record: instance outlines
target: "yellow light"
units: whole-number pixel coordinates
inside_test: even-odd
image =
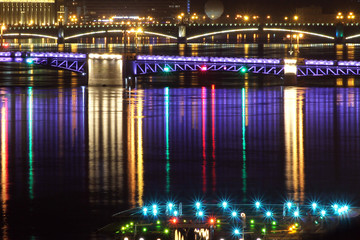
[[[298,36],[295,34],[293,34],[293,38],[296,38]]]
[[[288,20],[288,17],[284,17],[284,20]]]
[[[245,21],[248,21],[249,20],[249,16],[245,15],[244,18]]]
[[[349,15],[353,15],[353,12],[349,12]]]
[[[143,32],[142,28],[138,28],[137,31],[137,33],[142,33]]]
[[[339,17],[341,15],[343,14],[340,12],[338,12]]]
[[[184,16],[184,13],[179,14],[182,16]]]
[[[270,19],[272,17],[269,15],[268,14],[267,19]]]
[[[295,22],[296,21],[297,21],[299,17],[296,15],[294,17]]]
[[[2,31],[6,30],[6,26],[4,25],[2,25],[1,28]]]
[[[292,36],[289,34],[287,34],[287,38],[290,38]]]
[[[302,38],[303,36],[303,34],[301,32],[299,35],[299,38]]]

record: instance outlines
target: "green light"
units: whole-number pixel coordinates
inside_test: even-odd
[[[252,224],[256,223],[255,222],[254,219],[251,219],[250,222]]]
[[[125,227],[122,227],[121,230],[125,230]]]
[[[272,221],[272,225],[276,225],[276,221]]]
[[[295,226],[298,227],[300,225],[297,223],[295,223]]]
[[[121,232],[119,231],[114,232],[117,234],[118,234]]]
[[[168,67],[164,67],[164,72],[170,72],[170,68]]]
[[[158,221],[155,223],[160,224],[161,223],[160,220],[156,220]]]
[[[129,226],[129,224],[126,224],[126,228],[130,227]]]
[[[217,222],[218,223],[222,222],[218,219]]]
[[[132,222],[130,222],[130,225],[133,226],[135,224]]]
[[[142,229],[144,233],[145,232],[147,231],[147,228],[144,228]]]
[[[248,72],[248,68],[245,66],[243,66],[240,68],[240,72],[243,73],[247,73]]]
[[[266,233],[266,228],[262,228],[262,232],[265,233]]]
[[[166,234],[170,233],[169,232],[169,229],[165,229],[164,232]]]

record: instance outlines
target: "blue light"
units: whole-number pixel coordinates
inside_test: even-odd
[[[157,209],[153,209],[153,215],[156,216],[158,212]]]
[[[170,68],[168,67],[164,67],[164,72],[170,72]]]
[[[203,211],[200,211],[196,214],[200,217],[203,217],[204,214]]]
[[[320,215],[321,213],[322,218],[323,217],[326,215],[326,211],[325,210],[321,210]]]
[[[227,209],[228,203],[224,201],[223,203],[222,201],[222,206],[225,210],[226,207]]]
[[[178,211],[174,211],[173,214],[174,216],[178,216]]]
[[[266,217],[271,217],[272,216],[272,212],[271,211],[267,211],[266,213]]]
[[[157,205],[155,204],[151,207],[153,207],[153,209],[157,209]]]
[[[294,217],[299,217],[299,213],[300,215],[299,210],[296,210],[294,213]]]
[[[201,205],[201,203],[200,202],[196,202],[195,206],[196,206],[197,209],[199,209]]]
[[[235,235],[239,235],[240,234],[240,230],[239,229],[235,229],[234,232]]]
[[[292,207],[292,202],[287,202],[286,204],[289,209]]]
[[[312,208],[315,210],[317,207],[317,203],[312,203]]]
[[[256,203],[255,201],[255,206],[257,209],[260,208],[261,204],[258,200]]]
[[[237,215],[237,212],[235,211],[234,211],[230,214],[234,217],[238,216]]]
[[[174,205],[172,204],[174,203],[168,203],[168,206],[170,210],[171,210]]]
[[[146,215],[148,210],[145,206],[143,209],[143,214]]]

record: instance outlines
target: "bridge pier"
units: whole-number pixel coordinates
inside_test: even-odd
[[[296,86],[297,84],[297,59],[292,58],[290,59],[284,59],[284,74],[283,81],[284,79],[283,85],[286,86]]]
[[[65,36],[64,31],[64,27],[61,25],[59,25],[57,37],[58,37],[57,40],[57,44],[61,44],[65,43],[64,34]]]
[[[186,44],[187,43],[186,34],[186,26],[182,24],[180,24],[178,28],[178,36],[177,40],[178,44],[184,44],[184,43]]]
[[[344,24],[342,23],[337,23],[336,26],[335,40],[335,44],[345,44],[344,33]]]
[[[123,86],[123,60],[119,59],[88,59],[88,86]]]

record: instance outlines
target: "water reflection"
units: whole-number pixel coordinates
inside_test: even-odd
[[[304,92],[295,88],[284,88],[284,119],[285,147],[286,177],[286,185],[289,198],[303,203],[305,199],[305,177],[304,154],[304,118],[303,114],[304,96]]]
[[[129,90],[105,87],[85,87],[50,89],[44,88],[20,88],[2,89],[0,106],[1,150],[1,185],[2,235],[5,240],[24,223],[8,223],[8,217],[16,218],[22,214],[31,230],[36,225],[40,230],[46,220],[48,209],[52,209],[57,216],[66,215],[54,225],[64,227],[71,218],[89,212],[89,221],[96,221],[99,211],[107,217],[117,210],[145,204],[149,199],[162,199],[173,196],[185,200],[200,195],[214,199],[225,194],[233,196],[239,202],[248,202],[259,192],[267,196],[268,202],[276,202],[281,194],[302,202],[320,192],[327,196],[341,192],[360,196],[357,185],[360,180],[358,173],[360,169],[360,90],[356,88],[284,88],[280,87],[262,88],[243,88],[210,85],[202,87],[182,88],[163,87]],[[88,224],[74,219],[71,223],[78,227]],[[35,216],[45,220],[37,222],[28,221]]]
[[[8,227],[7,223],[8,219],[8,209],[9,191],[8,186],[9,182],[8,163],[8,107],[8,101],[7,97],[2,97],[1,100],[1,203],[1,207],[2,211],[1,212],[3,226],[2,224],[2,235],[1,235],[4,240],[8,240]],[[1,96],[5,93],[1,92]]]

